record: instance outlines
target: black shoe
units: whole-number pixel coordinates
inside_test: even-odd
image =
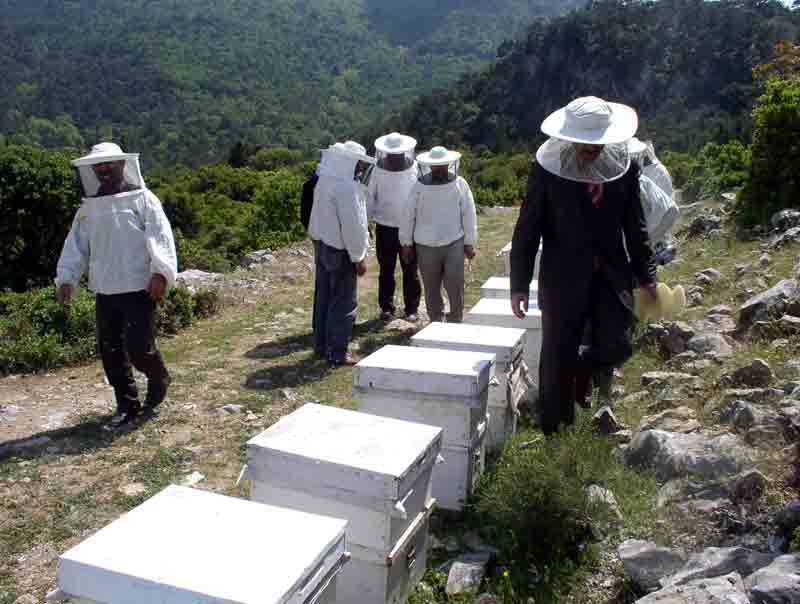
[[[171,383],[171,377],[167,375],[159,381],[157,381],[150,379],[148,381],[147,394],[144,403],[144,407],[152,414],[156,407],[162,403],[166,396],[168,388]]]
[[[393,319],[394,315],[394,313],[393,312],[384,310],[380,314],[380,320],[385,322],[389,322]]]
[[[116,414],[111,419],[109,422],[112,428],[120,428],[129,425],[135,421],[141,410],[141,405],[138,403],[126,409],[118,409]]]
[[[353,357],[348,353],[343,359],[329,359],[328,363],[331,368],[341,367],[346,366],[353,366],[357,364],[358,360]]]

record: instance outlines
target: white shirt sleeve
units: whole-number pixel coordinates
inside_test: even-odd
[[[459,185],[461,200],[460,198],[462,224],[464,232],[464,245],[475,246],[478,238],[476,208],[473,195],[471,189],[466,181],[461,179]]]
[[[375,214],[378,202],[378,192],[376,175],[373,173],[368,185],[366,207],[368,218],[375,218]]]
[[[418,195],[417,185],[414,185],[411,190],[408,201],[404,206],[404,210],[401,215],[398,235],[401,246],[407,247],[414,245],[414,235]]]
[[[161,274],[167,280],[167,288],[173,287],[177,276],[177,256],[173,233],[169,222],[164,212],[160,201],[152,192],[148,192],[144,214],[145,222],[145,233],[147,248],[151,262],[151,274]]]
[[[80,209],[76,214],[68,235],[64,243],[57,267],[56,286],[59,287],[63,284],[69,284],[76,290],[81,278],[88,268],[90,251],[88,238],[86,233],[82,232],[80,214]]]
[[[336,196],[337,202],[337,210],[343,243],[350,256],[352,263],[360,262],[366,257],[368,245],[368,231],[366,206],[359,194],[357,187],[353,186],[348,193],[344,190]]]

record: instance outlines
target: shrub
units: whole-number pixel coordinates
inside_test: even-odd
[[[732,140],[724,144],[707,143],[696,155],[668,152],[664,154],[663,161],[670,171],[676,186],[683,189],[685,194],[691,198],[706,198],[730,191],[738,191],[746,182],[750,166],[751,157],[750,148],[737,140]]]
[[[54,287],[45,287],[22,293],[0,293],[0,373],[27,372],[46,370],[87,360],[96,355],[96,342],[95,300],[94,295],[82,288],[74,296],[68,313],[56,302]],[[196,319],[210,317],[219,310],[219,299],[217,293],[212,291],[200,291],[193,295],[183,288],[177,288],[169,291],[158,312],[157,323],[160,334],[173,334],[193,323]]]
[[[247,231],[247,245],[252,249],[275,248],[284,246],[304,238],[305,232],[299,218],[299,207],[301,190],[304,181],[302,177],[287,170],[283,169],[270,173],[265,173],[263,185],[255,194],[254,201],[256,208],[249,221]]]
[[[736,210],[737,221],[744,227],[767,224],[774,213],[787,207],[800,207],[800,135],[800,75],[784,79],[773,78],[767,82],[765,93],[757,100],[753,113],[754,131],[753,135],[752,164],[748,180],[739,198]]]
[[[548,601],[552,594],[568,588],[569,579],[591,549],[586,546],[592,541],[593,529],[603,526],[609,518],[607,509],[588,500],[585,489],[593,484],[609,489],[614,493],[625,515],[627,525],[635,526],[641,514],[648,514],[656,484],[651,478],[628,471],[617,459],[614,444],[606,437],[594,433],[587,418],[575,426],[562,431],[557,438],[545,438],[539,433],[527,432],[517,435],[506,447],[493,471],[485,476],[479,491],[476,509],[478,522],[493,544],[500,548],[502,560],[511,565],[510,577],[518,594],[538,596],[536,601]],[[536,569],[540,579],[539,585],[531,585],[531,567]],[[535,440],[534,445],[523,447],[519,445]]]

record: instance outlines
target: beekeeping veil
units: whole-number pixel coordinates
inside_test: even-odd
[[[542,131],[551,138],[539,148],[536,155],[537,161],[545,170],[568,180],[598,184],[614,181],[622,177],[630,168],[630,154],[627,142],[634,136],[638,127],[638,116],[632,108],[621,104],[607,102],[596,97],[583,97],[575,100],[546,118],[541,127]],[[582,163],[575,147],[575,143],[602,146],[602,151],[594,161]]]
[[[428,152],[420,154],[417,159],[419,174],[419,181],[427,185],[445,184],[457,180],[459,173],[461,154],[457,152],[449,150],[441,146],[436,146]]]
[[[376,156],[376,166],[382,170],[389,172],[402,172],[413,167],[415,160],[415,151],[417,142],[414,138],[395,132],[379,137],[375,142]]]
[[[120,147],[113,143],[104,142],[94,146],[86,156],[73,160],[72,164],[78,172],[83,198],[93,198],[139,190],[145,188],[144,180],[141,173],[139,161],[139,154],[124,153]]]

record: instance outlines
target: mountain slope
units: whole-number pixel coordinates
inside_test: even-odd
[[[701,0],[662,0],[658,2],[606,0],[548,22],[534,22],[516,43],[503,46],[504,55],[479,76],[467,76],[448,93],[438,93],[419,100],[390,124],[424,135],[423,145],[441,141],[451,145],[485,145],[498,149],[540,140],[539,126],[544,116],[575,97],[592,94],[632,105],[640,111],[643,135],[656,137],[658,145],[679,149],[692,147],[708,140],[723,140],[748,134],[750,108],[757,89],[750,67],[768,59],[778,39],[799,39],[800,15],[771,0],[705,2]]]
[[[447,85],[468,67],[476,67],[493,55],[496,43],[517,31],[529,17],[577,5],[576,0],[561,0],[550,7],[539,0],[501,0],[489,12],[473,0],[452,0],[440,4],[431,28],[429,7],[417,0],[388,3],[372,0],[110,0],[100,1],[10,0],[0,4],[0,129],[8,139],[51,146],[88,144],[98,138],[112,136],[158,160],[201,163],[223,157],[236,141],[310,148],[345,135],[438,85]],[[402,7],[405,22],[380,6]]]

